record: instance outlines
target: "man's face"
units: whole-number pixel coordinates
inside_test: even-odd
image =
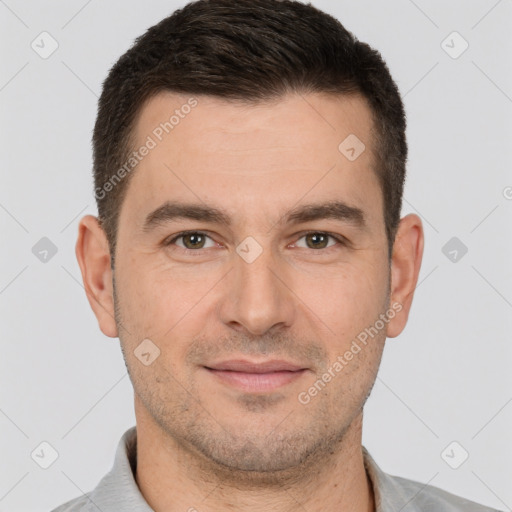
[[[189,97],[162,92],[147,103],[137,121],[135,149],[147,143],[149,135],[156,144],[136,167],[120,212],[115,274],[116,321],[125,359],[135,390],[137,419],[152,424],[182,446],[228,467],[257,471],[284,469],[300,465],[311,455],[328,453],[359,416],[376,377],[388,325],[383,325],[347,357],[355,339],[390,309],[389,284],[390,276],[381,191],[372,166],[371,115],[363,99],[312,94],[287,96],[276,102],[251,107],[199,95],[196,107],[182,109]],[[297,366],[302,371],[269,371],[259,375],[219,369],[232,360],[256,363],[281,360]],[[216,219],[175,217],[162,210],[151,214],[167,203],[218,209],[231,221],[228,225]],[[307,205],[321,205],[343,203],[337,215],[287,218]],[[352,149],[338,145],[353,133],[367,147],[354,161]],[[168,134],[156,129],[178,109],[183,115]],[[174,240],[183,231],[195,232]],[[309,391],[317,381],[317,392]]]

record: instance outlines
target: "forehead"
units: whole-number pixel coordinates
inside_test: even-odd
[[[272,101],[250,104],[201,95],[195,96],[163,92],[149,99],[140,111],[134,130],[134,150],[138,152],[145,146],[149,148],[134,168],[125,202],[130,214],[137,212],[139,216],[168,200],[177,198],[223,205],[225,210],[266,212],[272,207],[295,203],[307,195],[309,199],[348,199],[348,203],[365,203],[373,193],[380,191],[372,166],[372,118],[370,109],[363,97],[319,94],[291,94]]]
[[[304,148],[304,142],[327,150],[329,154],[337,156],[339,143],[350,135],[355,135],[369,147],[373,123],[367,101],[361,95],[289,94],[276,99],[252,104],[239,100],[230,100],[204,95],[194,96],[161,91],[143,104],[134,128],[136,145],[143,144],[147,136],[151,136],[158,145],[177,146],[193,150],[201,149],[201,153],[211,153],[213,157],[219,154],[219,149],[254,150],[279,150],[286,149],[288,153]],[[195,151],[183,153],[191,156]],[[237,163],[236,168],[242,170]]]

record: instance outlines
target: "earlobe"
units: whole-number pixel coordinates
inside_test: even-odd
[[[391,272],[390,305],[398,311],[394,318],[387,324],[387,337],[396,337],[402,332],[406,325],[418,279],[423,254],[424,242],[423,228],[421,220],[416,214],[410,214],[401,219],[396,235],[392,253]]]
[[[89,302],[98,321],[100,329],[106,336],[113,337],[118,336],[114,313],[114,305],[112,275],[108,242],[105,234],[97,218],[91,215],[81,218],[75,250],[77,259],[80,267],[85,290]]]

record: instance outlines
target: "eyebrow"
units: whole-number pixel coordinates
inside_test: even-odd
[[[202,204],[193,204],[168,201],[147,215],[142,228],[146,234],[158,226],[177,219],[187,219],[216,224],[224,225],[229,228],[232,224],[232,219],[226,211],[215,207]],[[299,206],[286,213],[282,219],[277,222],[281,224],[289,224],[294,225],[319,220],[332,219],[348,223],[360,228],[366,228],[366,220],[363,210],[357,207],[351,206],[341,201],[330,201],[323,203],[315,203]]]

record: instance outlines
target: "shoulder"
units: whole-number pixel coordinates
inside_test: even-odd
[[[376,512],[394,512],[398,511],[405,512],[500,512],[495,509],[479,504],[431,485],[421,483],[417,481],[389,474],[385,472],[380,468],[364,446],[362,448],[365,468],[372,485],[376,504]]]
[[[70,500],[60,505],[50,512],[115,512],[127,510],[135,510],[143,512],[150,512],[151,510],[138,488],[134,474],[134,469],[136,462],[136,428],[131,426],[122,436],[119,441],[111,470],[103,477],[92,491]]]
[[[446,491],[434,486],[426,485],[416,481],[396,476],[386,475],[394,482],[396,490],[400,490],[403,496],[410,500],[408,504],[404,507],[403,512],[415,511],[430,512],[500,512],[495,509],[482,505]]]
[[[84,495],[70,500],[60,505],[56,508],[50,512],[88,512],[93,510],[91,501],[88,497]]]

